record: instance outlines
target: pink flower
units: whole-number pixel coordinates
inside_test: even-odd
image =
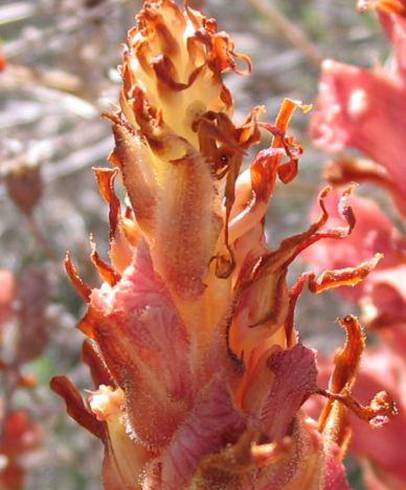
[[[21,457],[37,448],[41,443],[43,438],[43,434],[40,426],[23,410],[15,410],[9,412],[2,421],[2,433],[0,439],[0,456],[1,460],[0,477],[0,485],[3,490],[18,490],[23,488],[25,477],[25,470]]]
[[[15,299],[16,291],[16,287],[15,280],[14,276],[11,271],[5,270],[0,270],[0,340],[4,324],[10,319],[13,313],[12,308],[13,303]]]
[[[406,125],[406,7],[403,2],[397,0],[389,1],[382,1],[361,2],[381,11],[380,18],[394,49],[395,62],[392,69],[377,67],[373,69],[365,69],[328,60],[323,63],[316,114],[312,118],[311,133],[316,145],[330,152],[338,152],[348,148],[355,148],[377,163],[368,166],[358,164],[356,159],[345,159],[342,165],[338,162],[339,169],[334,170],[333,179],[338,177],[341,182],[355,180],[371,180],[389,189],[401,213],[406,216],[406,184],[404,179],[406,155],[406,143],[403,129]]]
[[[387,426],[378,433],[368,429],[351,415],[353,435],[349,448],[360,460],[364,468],[364,480],[369,490],[399,490],[405,488],[406,482],[404,446],[406,439],[404,412],[406,408],[404,392],[406,371],[406,290],[403,279],[406,272],[406,240],[381,210],[378,204],[367,198],[353,198],[351,203],[358,220],[353,232],[347,240],[334,244],[328,241],[317,243],[306,252],[306,260],[320,268],[349,266],[377,252],[383,252],[384,256],[377,268],[354,290],[344,292],[347,298],[357,302],[361,308],[364,324],[378,333],[382,346],[367,348],[353,392],[363,402],[370,400],[378,387],[382,387],[399,402],[400,414],[395,423]],[[325,173],[328,180],[339,186],[351,181],[370,182],[380,185],[390,192],[402,214],[406,216],[406,207],[404,177],[406,150],[403,133],[406,125],[402,104],[406,99],[406,3],[402,0],[359,1],[361,9],[373,8],[378,9],[381,22],[394,48],[394,62],[391,70],[385,69],[366,70],[330,61],[324,62],[317,112],[312,122],[312,135],[316,144],[328,151],[340,151],[350,147],[355,148],[374,161],[342,156],[328,163]],[[324,360],[319,375],[319,384],[327,387],[331,361]],[[335,191],[328,205],[329,210],[335,209],[339,191]],[[318,410],[314,406],[308,411],[317,417]]]

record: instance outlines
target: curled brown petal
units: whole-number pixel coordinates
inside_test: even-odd
[[[316,280],[315,274],[310,274],[308,277],[308,286],[310,291],[317,294],[337,287],[346,286],[354,286],[365,279],[368,274],[375,268],[384,255],[378,253],[370,260],[362,263],[355,267],[350,267],[341,269],[324,271]]]
[[[90,242],[92,251],[90,257],[92,262],[96,268],[97,271],[102,280],[109,284],[111,287],[118,283],[121,278],[120,274],[115,271],[112,266],[107,263],[101,258],[96,250],[96,245],[94,240],[93,235],[90,235]]]
[[[355,316],[351,315],[347,316],[339,320],[340,326],[344,328],[347,336],[344,346],[334,355],[334,370],[329,384],[329,388],[332,392],[337,393],[341,392],[344,388],[351,389],[354,382],[357,370],[360,362],[361,356],[365,348],[365,334],[360,324]]]
[[[290,237],[282,241],[278,249],[263,256],[242,268],[235,289],[237,298],[242,298],[241,293],[260,280],[268,277],[269,285],[273,282],[272,296],[269,300],[269,310],[250,326],[255,327],[271,320],[275,326],[280,321],[288,319],[289,323],[286,326],[288,333],[292,328],[293,314],[289,309],[289,294],[286,281],[288,267],[301,252],[312,244],[323,238],[331,238],[340,239],[346,237],[352,230],[355,224],[355,220],[352,210],[348,204],[348,198],[354,187],[350,186],[343,193],[338,205],[340,213],[347,222],[347,227],[339,227],[324,231],[323,228],[329,217],[324,201],[331,188],[327,186],[320,194],[319,201],[322,212],[320,218],[303,233]],[[349,277],[354,281],[355,277]]]
[[[50,386],[52,390],[64,399],[66,406],[67,412],[75,421],[97,437],[103,439],[105,432],[103,423],[97,420],[95,416],[88,410],[82,397],[79,392],[70,379],[64,376],[57,376],[51,379]]]
[[[250,167],[250,173],[252,189],[255,195],[256,200],[266,202],[272,194],[274,188],[277,169],[277,162],[284,154],[282,148],[269,148],[260,152],[259,152],[254,161]]]
[[[278,249],[261,257],[251,268],[250,274],[245,271],[244,277],[240,277],[240,287],[247,287],[254,281],[268,274],[287,267],[303,250],[319,240],[325,238],[344,238],[350,234],[355,224],[355,218],[351,208],[348,206],[348,198],[353,189],[353,185],[343,192],[339,205],[340,214],[344,217],[347,223],[347,228],[334,228],[330,230],[323,231],[322,229],[328,220],[329,216],[324,202],[331,188],[327,187],[322,190],[319,197],[319,202],[322,212],[320,218],[304,232],[286,239],[282,241]]]
[[[68,250],[65,255],[64,265],[67,273],[73,285],[80,296],[88,303],[90,302],[91,289],[80,277],[76,267],[75,266],[72,261],[71,256]]]
[[[351,396],[351,392],[362,355],[365,348],[365,335],[363,330],[356,317],[349,315],[339,321],[340,325],[346,330],[347,336],[344,346],[334,355],[334,369],[329,384],[328,393],[333,394],[335,396],[329,396],[321,390],[317,392],[328,397],[328,401],[321,414],[319,420],[319,430],[327,434],[338,443],[340,439],[345,439],[343,436],[348,430],[347,412],[344,407],[356,405],[349,402]],[[338,401],[343,402],[337,406]],[[335,395],[339,395],[337,399]]]
[[[302,105],[300,102],[289,99],[284,99],[274,126],[268,123],[261,123],[261,126],[273,135],[272,148],[282,148],[288,158],[288,161],[283,163],[279,163],[281,158],[279,158],[277,169],[278,175],[281,181],[285,184],[289,183],[296,177],[298,170],[298,163],[300,155],[303,153],[303,148],[295,139],[286,135],[287,130],[291,119],[296,108],[300,108],[305,112],[309,111],[309,106]]]
[[[378,263],[382,258],[382,254],[377,254],[370,260],[362,263],[355,267],[351,267],[342,269],[324,271],[318,278],[315,273],[310,272],[302,274],[289,291],[289,310],[286,322],[286,332],[289,346],[293,342],[292,333],[294,330],[294,316],[297,302],[302,292],[305,285],[307,284],[310,291],[316,294],[338,287],[347,286],[356,286],[359,282],[363,281],[370,272],[375,269]]]
[[[98,168],[93,167],[93,171],[95,172],[96,178],[100,193],[105,201],[109,206],[110,239],[111,240],[114,236],[118,224],[118,220],[120,209],[120,203],[114,191],[114,183],[118,173],[118,169]]]
[[[347,331],[347,337],[343,348],[336,353],[334,359],[335,366],[329,384],[329,393],[333,393],[346,396],[339,397],[346,401],[350,395],[362,353],[365,347],[365,336],[361,326],[358,321],[354,316],[349,315],[340,321],[340,325]],[[328,401],[323,410],[319,418],[319,429],[323,434],[327,443],[335,443],[340,447],[343,455],[347,448],[350,435],[350,427],[348,419],[348,408],[346,404],[341,402],[335,397],[328,397]],[[315,393],[324,394],[322,390],[318,389]]]
[[[216,276],[222,278],[227,278],[232,273],[235,263],[230,241],[230,228],[229,224],[232,208],[235,202],[236,194],[236,182],[239,175],[245,150],[260,141],[260,133],[258,125],[258,118],[264,111],[263,107],[258,106],[252,110],[241,127],[237,128],[226,114],[209,112],[198,121],[198,130],[200,149],[211,164],[216,178],[220,179],[226,176],[226,182],[224,194],[225,198],[224,246],[228,253],[216,255]]]
[[[166,56],[162,54],[152,65],[156,75],[161,83],[167,88],[173,91],[178,92],[188,89],[194,82],[203,70],[205,68],[205,64],[202,65],[193,70],[188,79],[186,83],[179,82],[175,80],[176,75],[175,68],[170,59]],[[165,95],[165,90],[162,90],[160,94]]]
[[[395,416],[399,413],[398,409],[395,403],[387,392],[383,391],[378,392],[373,398],[368,405],[363,405],[354,398],[349,392],[345,391],[342,393],[334,393],[328,390],[319,389],[317,393],[327,398],[331,401],[337,401],[343,404],[361,419],[366,421],[374,427],[378,428],[387,423]]]

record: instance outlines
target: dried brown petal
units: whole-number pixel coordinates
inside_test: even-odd
[[[5,176],[5,182],[8,195],[18,208],[25,214],[30,215],[38,203],[42,195],[43,189],[41,170],[38,165],[33,165],[17,164],[19,165],[12,166]]]
[[[94,415],[87,408],[84,401],[77,388],[73,384],[71,380],[64,376],[57,376],[51,379],[50,386],[52,390],[64,399],[66,406],[67,413],[79,424],[100,439],[104,439],[105,429],[103,423],[98,421]]]
[[[96,245],[93,237],[91,234],[90,238],[90,242],[92,250],[90,257],[101,279],[111,286],[114,286],[121,278],[120,274],[115,271],[112,266],[105,262],[99,255],[96,250]]]
[[[380,392],[375,395],[369,405],[365,406],[360,404],[351,394],[362,354],[365,348],[365,336],[359,323],[355,317],[347,316],[339,322],[348,334],[344,347],[335,354],[334,361],[335,367],[329,383],[329,390],[317,390],[321,394],[329,399],[319,419],[320,430],[330,439],[339,444],[346,446],[348,442],[348,433],[349,427],[347,417],[347,409],[349,409],[362,419],[377,427],[384,424],[398,413],[395,403],[386,392]]]
[[[105,201],[109,206],[110,240],[114,237],[118,223],[120,208],[120,203],[114,191],[114,183],[118,172],[117,169],[99,168],[94,167],[93,170],[95,174],[100,193]]]
[[[78,272],[76,268],[71,259],[70,252],[67,251],[65,257],[64,266],[65,264],[65,269],[75,289],[80,296],[88,303],[90,299],[91,289],[80,277]]]
[[[365,334],[356,317],[350,315],[340,320],[340,324],[346,331],[347,336],[344,347],[334,355],[334,371],[329,384],[329,389],[335,393],[339,393],[344,389],[351,390],[354,383],[357,370],[360,362],[361,356],[365,348]]]

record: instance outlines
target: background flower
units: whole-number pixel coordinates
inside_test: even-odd
[[[326,177],[338,187],[352,180],[377,184],[391,194],[401,214],[404,214],[404,199],[401,180],[404,168],[401,132],[403,126],[401,114],[394,111],[394,101],[387,105],[386,97],[404,98],[404,50],[406,12],[404,2],[359,2],[362,9],[376,8],[381,22],[393,46],[393,64],[389,69],[377,68],[373,71],[331,62],[325,62],[321,78],[318,110],[312,122],[312,134],[316,144],[332,152],[354,147],[376,162],[344,155],[328,162],[325,172]],[[405,315],[406,299],[402,278],[405,272],[405,246],[404,223],[401,219],[391,220],[382,210],[378,200],[359,198],[352,201],[358,222],[351,237],[337,247],[330,243],[316,244],[308,253],[305,259],[322,267],[350,265],[353,261],[380,249],[385,257],[363,284],[345,293],[347,298],[358,303],[365,323],[377,336],[378,345],[368,347],[361,368],[355,391],[361,399],[368,400],[375,388],[381,381],[390,394],[399,400],[401,414],[404,402],[403,381],[406,371],[404,362],[405,348]],[[401,489],[405,484],[404,466],[406,461],[400,448],[404,445],[403,423],[400,416],[393,426],[382,431],[382,440],[374,431],[366,431],[353,419],[354,434],[350,449],[364,464],[366,487],[373,489]],[[319,380],[326,385],[329,361],[325,359],[325,371]],[[384,149],[389,141],[387,137],[395,139]]]

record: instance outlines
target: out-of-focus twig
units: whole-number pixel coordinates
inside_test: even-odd
[[[263,16],[268,19],[275,29],[290,43],[297,49],[302,52],[307,59],[315,66],[318,68],[324,58],[318,47],[310,40],[304,31],[300,29],[297,25],[293,23],[277,9],[267,0],[248,0],[255,9]]]
[[[0,6],[0,25],[2,25],[18,21],[32,16],[36,13],[36,8],[33,4],[29,2],[22,2],[9,2],[8,4]]]
[[[2,74],[0,78],[0,87],[4,89],[11,88],[18,86],[20,88],[31,87],[36,84],[63,92],[78,93],[81,87],[81,82],[79,78],[73,74],[61,70],[53,69],[42,70],[38,68],[33,68],[21,65],[13,64],[8,64],[7,68]]]

